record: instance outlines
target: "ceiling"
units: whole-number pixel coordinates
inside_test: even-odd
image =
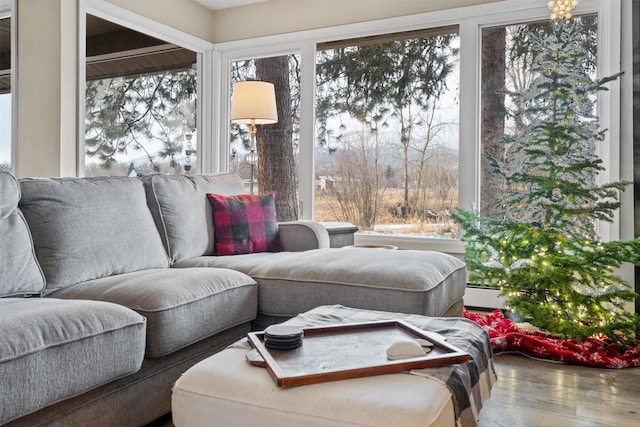
[[[224,9],[246,5],[250,4],[263,2],[269,0],[194,0],[197,2],[205,6],[210,9],[215,10],[219,10]]]
[[[121,76],[133,76],[170,70],[182,70],[191,68],[197,62],[197,56],[195,52],[180,47],[146,35],[92,15],[87,15],[86,28],[86,79],[93,80]]]

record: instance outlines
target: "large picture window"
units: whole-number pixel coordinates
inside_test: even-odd
[[[267,81],[274,84],[278,109],[278,122],[270,125],[258,125],[257,134],[257,145],[252,152],[248,124],[231,124],[230,171],[238,173],[244,180],[247,192],[252,190],[266,192],[278,188],[277,203],[286,201],[292,211],[288,214],[292,219],[297,217],[299,130],[300,82],[299,78],[300,68],[300,54],[289,54],[260,58],[254,58],[232,61],[230,65],[231,83],[229,88],[231,91],[234,83],[249,80],[258,80]]]
[[[349,222],[359,226],[355,244],[384,244],[413,249],[432,249],[455,253],[465,252],[455,214],[458,209],[471,210],[489,215],[499,215],[502,182],[489,174],[486,163],[487,153],[500,157],[495,141],[517,130],[515,112],[518,107],[507,93],[525,88],[531,81],[530,63],[535,48],[528,43],[530,32],[547,31],[550,13],[546,3],[507,1],[391,19],[218,44],[223,65],[248,57],[278,56],[283,52],[301,51],[299,74],[300,114],[297,153],[300,209],[299,218],[328,222]],[[584,46],[590,52],[586,67],[599,78],[619,72],[620,48],[619,32],[620,1],[582,0],[574,15],[585,22]],[[602,128],[611,129],[599,150],[607,172],[598,178],[612,181],[620,178],[619,84],[610,81],[610,91],[598,94],[597,111]],[[231,168],[242,167],[242,146],[234,145],[231,154]],[[231,75],[222,81],[221,92],[227,94],[231,86]],[[608,237],[616,236],[617,222],[610,226]],[[229,128],[224,128],[220,138],[228,138]]]
[[[182,174],[198,172],[196,137],[197,130],[197,54],[190,50],[143,34],[91,15],[87,15],[86,30],[86,60],[85,175],[130,175],[154,173]]]
[[[550,20],[535,22],[487,28],[482,29],[482,46],[481,111],[481,165],[481,211],[483,215],[496,218],[504,214],[501,202],[505,191],[520,191],[514,188],[508,189],[505,185],[503,179],[494,172],[490,164],[490,158],[500,161],[508,156],[511,144],[505,144],[500,141],[505,137],[514,140],[523,137],[522,131],[538,118],[523,114],[525,107],[522,97],[515,98],[509,94],[525,93],[531,86],[537,76],[532,70],[536,64],[532,63],[538,55],[535,44],[531,43],[532,36],[549,34],[552,30]],[[597,72],[597,42],[598,36],[596,15],[574,17],[571,19],[581,21],[582,37],[583,45],[574,48],[584,50],[586,60],[583,65],[585,72],[596,78]],[[585,116],[596,117],[597,111],[584,112]]]
[[[8,7],[5,11],[0,3],[0,166],[7,168],[11,168],[12,126],[12,96],[11,79],[12,73],[11,52],[12,42],[11,35],[12,21]]]
[[[315,156],[315,219],[321,221],[347,221],[358,226],[361,232],[435,238],[456,238],[458,233],[452,213],[458,208],[458,140],[459,40],[456,26],[319,44],[316,65],[316,114],[317,140]]]

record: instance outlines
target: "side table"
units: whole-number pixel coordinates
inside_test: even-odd
[[[331,248],[337,248],[354,244],[354,234],[359,230],[357,226],[347,222],[320,222],[327,229],[329,236]]]

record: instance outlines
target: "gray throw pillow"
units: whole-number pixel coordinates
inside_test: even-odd
[[[21,212],[18,208],[18,203],[20,199],[20,189],[17,181],[13,175],[0,167],[0,297],[16,296],[38,294],[43,290],[45,285],[44,278],[34,254],[33,245],[29,229]]]

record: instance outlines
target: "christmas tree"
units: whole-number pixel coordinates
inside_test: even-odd
[[[502,137],[506,153],[503,159],[488,158],[492,170],[502,178],[504,185],[499,217],[488,218],[474,212],[461,211],[458,218],[464,231],[465,257],[472,282],[499,287],[510,309],[528,319],[531,324],[558,336],[579,339],[590,336],[603,336],[619,344],[637,342],[639,317],[625,307],[637,296],[614,270],[627,262],[637,264],[640,256],[640,240],[602,242],[596,231],[596,221],[611,222],[619,205],[619,192],[627,186],[628,182],[598,184],[596,175],[604,169],[596,147],[604,140],[605,132],[599,129],[595,106],[597,91],[606,90],[605,84],[620,75],[595,80],[586,70],[587,53],[582,44],[583,32],[580,18],[551,21],[552,32],[532,36],[531,48],[539,52],[530,69],[537,75],[531,87],[521,93],[506,93],[520,109],[511,113],[519,127],[516,133]]]

